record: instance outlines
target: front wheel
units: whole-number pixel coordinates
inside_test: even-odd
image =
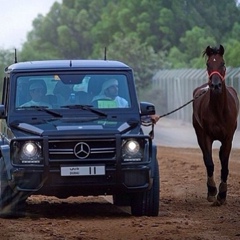
[[[158,216],[159,210],[160,185],[159,180],[159,172],[158,163],[156,159],[155,161],[154,168],[154,172],[152,188],[149,190],[145,192],[138,193],[134,193],[131,198],[131,211],[132,215],[137,216]]]
[[[27,198],[23,193],[16,191],[13,190],[10,186],[7,179],[7,173],[6,169],[5,164],[2,158],[0,158],[0,217],[20,217],[25,216],[25,208],[26,198]]]
[[[113,204],[117,206],[129,206],[130,204],[130,198],[129,194],[117,194],[113,195]]]

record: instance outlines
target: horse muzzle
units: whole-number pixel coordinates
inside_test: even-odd
[[[222,90],[222,83],[219,83],[215,84],[212,83],[209,85],[210,89],[211,90],[215,92],[221,92]]]
[[[210,90],[217,93],[221,93],[222,92],[222,88],[223,84],[221,78],[217,75],[213,75],[209,80],[209,86]]]

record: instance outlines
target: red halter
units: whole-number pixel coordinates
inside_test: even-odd
[[[215,71],[211,72],[209,75],[208,73],[209,79],[213,76],[211,75],[217,74],[221,79],[223,82],[225,79],[225,73],[224,71],[224,75],[221,75],[218,71]]]

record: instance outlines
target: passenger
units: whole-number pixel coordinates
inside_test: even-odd
[[[53,92],[56,97],[57,97],[57,101],[60,106],[69,104],[70,100],[71,94],[73,91],[73,85],[71,84],[65,84],[61,81],[58,81],[56,85]]]
[[[128,101],[125,99],[119,96],[118,95],[118,80],[114,79],[110,79],[110,80],[105,81],[102,86],[101,92],[96,96],[93,98],[92,102],[99,100],[107,99],[112,100],[114,101],[116,106],[114,107],[125,108],[129,107]]]

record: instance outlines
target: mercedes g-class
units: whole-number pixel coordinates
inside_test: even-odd
[[[0,107],[0,212],[0,216],[24,216],[26,200],[30,195],[38,195],[55,196],[59,198],[67,198],[71,196],[88,196],[111,195],[113,199],[113,204],[130,206],[132,214],[136,216],[157,216],[159,211],[159,172],[156,147],[148,134],[144,134],[142,118],[156,114],[154,104],[144,102],[138,103],[132,68],[121,62],[105,60],[51,60],[14,63],[6,68],[2,92],[2,101]]]

